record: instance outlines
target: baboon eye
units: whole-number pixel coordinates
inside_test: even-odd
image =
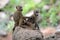
[[[36,13],[39,13],[37,10]]]

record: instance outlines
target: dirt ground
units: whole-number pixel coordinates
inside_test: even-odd
[[[0,37],[0,40],[12,40],[12,32],[9,32],[7,36],[8,37]]]

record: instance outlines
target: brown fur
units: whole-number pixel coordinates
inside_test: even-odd
[[[24,17],[22,14],[22,10],[23,12],[22,6],[17,6],[16,9],[17,9],[13,16],[13,17],[15,24],[13,30],[14,31],[16,26],[19,26],[23,28],[29,28],[34,29],[38,28],[39,30],[39,27],[37,23],[39,23],[35,20],[37,20],[37,18],[39,11],[37,10],[35,10],[33,15],[30,17]],[[27,20],[26,21],[26,19],[27,19]]]
[[[35,10],[33,15],[28,19],[27,24],[34,25],[33,28],[34,29],[36,29],[36,27],[39,31],[38,21],[37,23],[37,18],[39,11],[37,10]],[[29,23],[28,24],[28,22],[29,22]]]
[[[23,15],[22,14],[22,6],[17,6],[16,9],[17,9],[13,16],[13,17],[15,24],[13,29],[14,31],[15,27],[19,25],[19,21]]]

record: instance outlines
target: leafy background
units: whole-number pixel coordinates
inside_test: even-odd
[[[60,14],[59,10],[60,12],[60,7],[59,3],[60,5],[60,0],[41,0],[41,2],[36,2],[38,3],[34,2],[36,0],[10,0],[8,4],[3,8],[0,10],[4,10],[2,11],[6,13],[6,18],[0,22],[0,29],[2,30],[11,31],[14,25],[14,21],[13,20],[9,20],[10,15],[12,15],[15,11],[16,9],[14,8],[18,5],[22,5],[23,7],[23,15],[27,14],[29,11],[35,9],[35,8],[40,9],[40,13],[42,17],[42,23],[41,21],[39,25],[43,27],[45,26],[49,26],[50,25],[55,27],[56,26],[60,24],[58,23],[60,19],[59,17],[60,17],[59,13]],[[49,8],[47,11],[48,6]],[[43,7],[46,6],[46,8]],[[8,19],[8,23],[7,21]],[[37,0],[37,1],[38,1],[39,0]]]

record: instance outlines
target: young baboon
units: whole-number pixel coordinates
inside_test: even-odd
[[[23,26],[26,25],[29,25],[27,24],[26,23],[25,21],[27,21],[25,20],[30,18],[28,17],[24,17],[22,14],[22,10],[23,12],[22,6],[16,6],[16,10],[17,9],[13,16],[13,17],[15,24],[13,30],[14,31],[16,26],[24,27]],[[23,24],[25,25],[22,26],[21,26]]]
[[[27,21],[26,19],[25,22],[26,24],[31,26],[31,28],[36,29],[36,27],[38,31],[39,30],[38,21],[37,22],[38,18],[37,18],[39,14],[38,15],[39,11],[40,10],[34,10],[34,14],[28,18],[27,17]]]
[[[37,27],[37,30],[39,30],[38,21],[37,22],[39,14],[39,10],[34,10],[34,15],[31,16],[31,22],[35,24],[35,30]],[[32,20],[33,20],[33,21],[32,22]]]
[[[39,14],[38,15],[39,11],[40,10],[34,10],[34,14],[30,17],[24,17],[22,14],[22,10],[23,12],[22,6],[17,6],[16,9],[17,9],[13,16],[13,18],[15,22],[15,24],[13,30],[14,31],[16,26],[24,27],[24,25],[28,26],[34,29],[38,28],[39,31],[38,20],[37,22],[38,19],[37,18]],[[26,21],[26,19],[27,19],[27,20]]]
[[[23,12],[22,6],[16,6],[16,11],[13,16],[13,17],[15,24],[13,30],[14,31],[16,26],[20,25],[19,24],[19,22],[20,18],[24,15],[22,15],[22,10]]]

